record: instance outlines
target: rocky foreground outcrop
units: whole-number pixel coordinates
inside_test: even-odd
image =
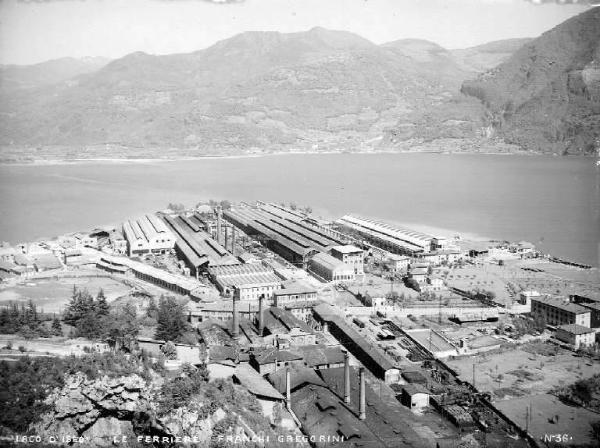
[[[52,407],[33,428],[33,432],[48,441],[52,437],[60,444],[68,445],[63,437],[84,437],[86,446],[113,446],[113,439],[127,440],[134,444],[138,436],[168,438],[183,437],[187,436],[193,438],[194,443],[208,446],[214,424],[225,416],[224,410],[218,409],[209,416],[202,412],[202,402],[194,402],[184,407],[172,410],[158,417],[155,397],[157,390],[157,384],[150,382],[135,374],[117,378],[104,377],[93,380],[88,380],[84,374],[77,374],[66,378],[65,387],[56,390],[48,396],[45,403]],[[187,443],[177,443],[179,447]]]

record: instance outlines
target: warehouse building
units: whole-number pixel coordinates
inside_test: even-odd
[[[168,216],[162,216],[165,222],[177,237],[176,246],[177,255],[182,259],[190,270],[191,274],[197,277],[199,273],[204,271],[210,266],[231,265],[238,264],[238,260],[208,234],[203,228],[203,224],[198,215],[195,214],[189,217],[182,215],[174,217]]]
[[[140,279],[181,295],[190,295],[194,291],[205,288],[203,284],[193,279],[165,271],[125,257],[119,257],[103,255],[96,264],[97,267],[106,271],[119,274],[127,274],[131,273]]]
[[[332,247],[346,244],[341,239],[305,221],[300,214],[272,204],[259,203],[257,207],[244,206],[224,212],[224,218],[247,234],[254,237],[260,241],[267,247],[293,264],[305,269],[310,257],[318,252],[328,252]]]
[[[543,296],[538,297],[531,297],[531,313],[534,318],[543,318],[548,325],[557,325],[576,324],[589,328],[591,324],[591,314],[590,310],[581,305],[572,303],[567,299]]]
[[[274,292],[282,288],[282,279],[276,275],[272,269],[261,264],[242,264],[210,267],[208,271],[211,279],[223,295],[234,297],[239,300],[258,302],[259,297],[263,296],[267,301],[268,304],[272,304]]]
[[[335,223],[357,233],[374,245],[396,254],[400,254],[412,256],[416,256],[438,250],[446,250],[448,241],[444,238],[439,238],[420,232],[388,224],[383,222],[351,215],[345,215]]]
[[[126,221],[123,225],[123,231],[128,244],[128,252],[129,256],[147,254],[151,253],[156,254],[164,254],[169,252],[174,248],[176,240],[175,236],[167,227],[164,222],[154,215],[149,214],[137,219]]]
[[[375,345],[371,344],[357,332],[347,324],[341,316],[334,314],[330,307],[324,304],[317,306],[314,310],[315,318],[325,326],[327,326],[329,332],[355,357],[378,378],[383,379],[388,385],[398,381],[400,372],[392,363]]]
[[[354,280],[356,276],[355,271],[353,266],[348,265],[342,261],[326,253],[318,253],[312,257],[309,263],[309,270],[321,278],[327,281],[338,282],[349,282]]]

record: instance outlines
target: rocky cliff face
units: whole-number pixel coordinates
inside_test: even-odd
[[[481,100],[493,117],[493,125],[504,138],[529,149],[546,152],[594,153],[600,146],[600,8],[594,8],[559,25],[536,39],[527,43],[505,62],[481,75],[477,79],[463,83],[462,91]]]
[[[46,440],[58,436],[83,437],[89,446],[113,446],[113,438],[117,436],[120,441],[125,436],[133,445],[139,435],[165,437],[196,437],[193,442],[208,445],[214,424],[224,418],[225,414],[222,409],[217,409],[211,416],[205,416],[200,411],[202,402],[195,402],[187,406],[173,410],[159,417],[154,398],[157,385],[149,382],[137,375],[117,378],[104,377],[96,380],[88,380],[82,373],[67,378],[65,386],[49,395],[45,402],[53,407],[33,428],[33,432]],[[63,441],[59,439],[57,444],[61,445]],[[182,443],[185,447],[191,443]]]

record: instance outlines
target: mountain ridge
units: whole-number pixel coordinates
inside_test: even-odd
[[[470,145],[489,140],[490,113],[478,99],[459,91],[465,79],[474,79],[488,66],[508,57],[509,49],[518,47],[519,41],[485,43],[480,49],[448,50],[432,42],[416,39],[403,39],[378,45],[353,33],[316,27],[304,32],[290,33],[250,31],[222,40],[207,48],[188,53],[159,55],[135,52],[109,62],[98,68],[52,84],[42,82],[29,88],[1,89],[0,94],[0,144],[10,147],[93,146],[110,145],[156,149],[188,148],[196,155],[232,154],[247,151],[325,150],[393,150],[440,139],[469,139]]]

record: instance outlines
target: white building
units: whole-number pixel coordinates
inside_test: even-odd
[[[354,281],[356,273],[355,275],[354,267],[347,264],[331,255],[322,252],[315,255],[309,262],[309,268],[313,273],[327,281],[341,282]]]
[[[152,253],[157,254],[165,254],[172,250],[175,246],[176,238],[173,233],[169,230],[164,222],[154,215],[149,214],[135,220],[126,221],[123,225],[123,232],[128,243],[128,248],[129,256]]]
[[[554,336],[559,340],[568,343],[576,349],[593,346],[595,342],[595,330],[576,324],[569,324],[559,327]]]
[[[335,246],[330,249],[330,254],[334,257],[338,259],[348,265],[354,267],[354,274],[360,275],[364,273],[364,254],[363,250],[355,246],[351,245],[345,245],[343,246]]]

